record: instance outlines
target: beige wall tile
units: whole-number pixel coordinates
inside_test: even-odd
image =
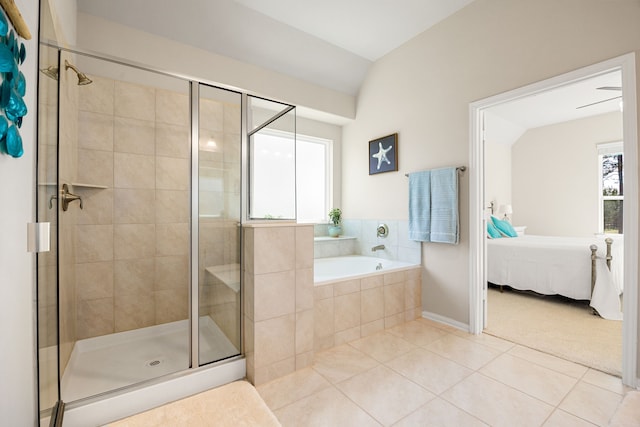
[[[114,297],[114,273],[112,260],[106,262],[88,263],[76,264],[76,279],[78,300],[86,300]]]
[[[303,311],[296,313],[296,326],[295,351],[296,355],[313,351],[314,347],[314,309]]]
[[[141,293],[130,293],[126,295],[116,295],[115,300],[114,321],[115,319],[115,332],[126,331],[151,326],[155,324],[155,314],[153,296],[152,292],[145,292]]]
[[[223,119],[224,117],[223,104],[219,102],[207,99],[201,99],[200,104],[200,126],[205,129],[217,131],[223,131]],[[239,116],[239,111],[236,112]]]
[[[361,289],[364,290],[370,289],[378,287],[382,287],[384,284],[384,279],[383,275],[374,275],[376,276],[372,276],[365,278],[361,279]]]
[[[319,300],[323,299],[332,298],[334,294],[334,285],[322,285],[320,286],[314,286],[314,300],[318,301]]]
[[[151,293],[154,289],[154,267],[156,263],[154,258],[137,258],[135,259],[123,259],[115,261],[115,294],[120,296],[134,294]],[[147,302],[153,304],[152,300],[148,299]]]
[[[125,259],[150,258],[155,255],[155,230],[156,226],[152,224],[119,224],[114,226],[113,250],[115,259]]]
[[[256,369],[264,367],[272,364],[278,362],[295,357],[295,314],[291,314],[255,323],[255,363]]]
[[[177,288],[187,289],[189,285],[190,271],[188,256],[169,256],[165,257],[156,257],[155,268],[154,290],[159,290]]]
[[[169,289],[169,290],[154,291],[155,307],[155,318],[156,324],[159,324],[181,320],[188,318],[188,289]]]
[[[190,207],[190,195],[188,191],[176,190],[156,190],[156,198],[155,221],[158,223],[185,223],[189,221]]]
[[[112,115],[114,114],[114,81],[112,80],[92,75],[93,84],[84,86],[78,93],[78,106],[79,110]]]
[[[296,354],[296,370],[299,370],[312,366],[315,354],[313,350],[309,352],[298,354]]]
[[[156,207],[155,204],[155,190],[151,189],[132,189],[116,188],[114,191],[114,222],[117,224],[149,224],[154,223]]]
[[[249,319],[252,323],[254,319],[255,295],[254,288],[254,276],[250,274],[245,274],[243,282],[244,288],[243,287],[244,295],[244,312],[245,316]]]
[[[164,157],[156,157],[156,188],[166,190],[188,190],[190,177],[189,170],[189,161],[186,159],[180,159]]]
[[[112,152],[93,150],[77,149],[78,162],[77,175],[77,182],[95,185],[100,185],[108,187],[112,187],[114,182],[114,156]]]
[[[342,282],[334,284],[334,296],[338,296],[352,293],[360,291],[360,282],[359,278],[354,280],[349,280]]]
[[[314,242],[313,238],[314,236],[313,225],[301,226],[295,228],[296,250],[296,263],[295,267],[298,269],[305,268],[312,268],[314,260]]]
[[[296,311],[299,311],[313,309],[314,299],[313,270],[311,267],[306,269],[299,269],[295,271],[296,277]]]
[[[354,341],[361,338],[361,327],[359,324],[358,326],[341,331],[336,333],[334,339],[334,344],[337,346],[346,343]]]
[[[78,187],[74,189],[76,195],[82,196],[83,204],[83,209],[77,212],[77,224],[113,224],[113,212],[114,194],[113,189],[99,189]]]
[[[189,227],[187,223],[171,223],[169,224],[158,224],[155,226],[156,230],[156,256],[182,255],[188,255],[189,251]]]
[[[238,134],[242,131],[240,129],[241,111],[239,105],[224,104],[224,121],[223,123],[225,132],[234,133]]]
[[[116,117],[114,121],[114,139],[113,148],[116,152],[137,154],[150,155],[155,155],[155,123],[152,121],[141,120],[130,118],[120,117]]]
[[[385,285],[383,289],[384,289],[385,317],[387,317],[404,311],[404,304],[405,300],[404,295],[404,282],[399,282],[389,285]]]
[[[103,114],[79,111],[78,116],[78,147],[80,148],[107,151],[113,151],[114,145],[114,119],[112,115]]]
[[[76,262],[79,263],[103,261],[109,261],[113,259],[114,251],[114,229],[112,225],[77,225],[75,230],[76,238]]]
[[[256,322],[277,317],[295,312],[295,271],[291,270],[283,272],[255,275],[254,280],[255,310],[254,314]]]
[[[358,326],[360,326],[360,293],[353,293],[340,296],[334,298],[334,329],[335,333]]]
[[[317,340],[327,337],[331,337],[333,342],[333,336],[335,332],[333,318],[334,320],[334,301],[332,297],[331,299],[316,300],[314,307],[314,338]]]
[[[295,371],[295,357],[291,357],[264,367],[257,367],[255,370],[255,385],[259,385],[264,384],[273,380],[292,373]]]
[[[397,271],[399,272],[395,272],[384,274],[384,286],[388,285],[406,281],[407,273],[406,271]]]
[[[124,153],[114,153],[113,174],[114,172],[114,187],[121,188],[155,189],[156,173],[155,158],[152,156]]]
[[[368,323],[377,320],[383,319],[384,315],[384,292],[382,287],[378,287],[376,288],[369,289],[361,291],[361,320],[362,324]]]
[[[156,110],[155,105],[156,91],[152,88],[135,84],[119,81],[115,81],[115,116],[119,117],[132,118],[143,120],[152,121],[156,119]]]
[[[189,125],[190,114],[190,110],[188,90],[188,86],[185,84],[183,93],[179,93],[174,91],[160,90],[156,90],[156,118],[157,122],[174,124],[186,126]]]
[[[81,339],[113,333],[114,331],[114,298],[103,298],[99,299],[78,301],[77,339]]]
[[[404,306],[405,310],[407,310],[421,306],[421,283],[416,279],[410,279],[405,282],[404,289],[404,293],[405,301]]]
[[[270,227],[266,228],[258,228],[254,229],[254,252],[260,255],[254,259],[254,270],[255,274],[259,274],[290,270],[295,269],[295,227]]]
[[[156,132],[155,136],[156,148],[156,155],[161,156],[177,158],[190,158],[191,149],[189,127],[180,125],[174,125],[162,123],[156,123]]]

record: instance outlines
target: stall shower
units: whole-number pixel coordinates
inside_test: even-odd
[[[242,356],[240,263],[241,245],[242,105],[247,95],[165,73],[43,44],[40,49],[38,164],[38,221],[51,223],[51,251],[38,254],[38,328],[40,407],[43,415],[58,401],[82,404],[83,400],[127,387],[234,359]]]

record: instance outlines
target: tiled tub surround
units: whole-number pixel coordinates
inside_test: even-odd
[[[248,379],[256,386],[308,366],[312,363],[314,352],[313,239],[313,226],[293,223],[244,224],[244,261],[243,265],[244,305],[244,346]]]
[[[256,386],[309,366],[312,362],[315,351],[367,336],[421,316],[421,274],[419,265],[387,273],[378,273],[352,280],[329,282],[320,286],[313,286],[313,226],[289,223],[248,224],[244,226],[244,347],[247,364],[247,376]]]
[[[332,281],[314,284],[314,350],[318,351],[328,349],[341,344],[362,338],[420,317],[421,313],[421,267],[417,265],[386,273],[378,272],[362,277],[353,279]]]

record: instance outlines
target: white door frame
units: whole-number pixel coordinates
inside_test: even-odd
[[[486,251],[484,173],[483,115],[485,109],[524,97],[616,70],[622,71],[623,123],[624,155],[625,161],[624,248],[624,300],[622,380],[624,384],[635,388],[640,385],[637,374],[638,340],[638,223],[638,140],[635,53],[630,53],[606,61],[471,103],[470,110],[470,248],[469,332],[475,334],[481,334],[484,327],[486,307]]]

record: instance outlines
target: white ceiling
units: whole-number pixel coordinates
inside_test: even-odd
[[[328,0],[321,1],[299,0],[137,0],[77,0],[79,11],[101,17],[131,27],[265,68],[347,94],[356,95],[371,64],[389,52],[472,2],[473,0]],[[620,73],[581,82],[491,108],[487,117],[505,128],[499,138],[507,142],[527,129],[611,111],[619,108],[619,99],[581,109],[575,107],[619,95],[617,92],[598,90],[600,86],[620,86]]]
[[[77,0],[78,10],[186,44],[263,67],[335,90],[353,95],[357,93],[368,69],[374,61],[473,1],[469,0],[329,0],[320,1],[302,0],[184,0],[180,1],[158,0]]]
[[[487,109],[485,117],[488,140],[499,143],[512,144],[528,129],[574,120],[620,110],[622,91],[616,90],[597,89],[604,87],[621,87],[621,71],[615,71],[585,79],[536,94],[498,105]],[[608,99],[610,101],[600,102]]]

